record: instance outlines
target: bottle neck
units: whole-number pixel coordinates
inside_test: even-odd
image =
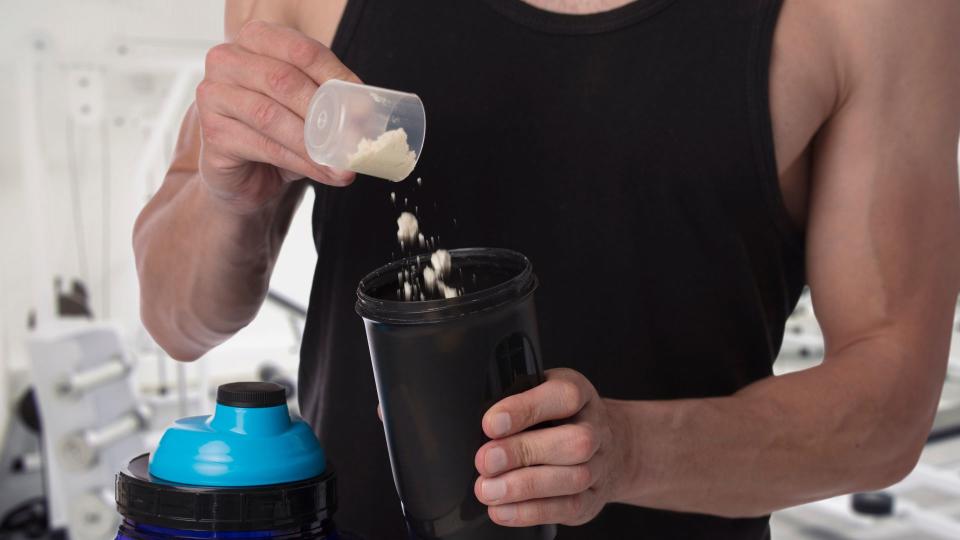
[[[274,435],[285,431],[290,428],[291,422],[288,409],[286,404],[272,407],[250,408],[234,407],[217,404],[213,415],[209,421],[211,427],[220,431],[229,431],[244,435]]]

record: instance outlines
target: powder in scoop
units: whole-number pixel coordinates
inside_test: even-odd
[[[372,141],[366,138],[362,138],[355,153],[348,155],[348,168],[353,171],[397,182],[405,179],[413,171],[416,161],[416,153],[409,148],[407,141],[407,134],[402,127],[382,133],[377,139]]]

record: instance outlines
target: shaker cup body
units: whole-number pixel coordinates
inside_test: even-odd
[[[357,310],[364,320],[394,478],[412,536],[418,540],[549,540],[555,536],[555,527],[508,528],[494,524],[474,493],[476,452],[487,440],[480,423],[488,408],[506,396],[528,390],[543,381],[534,297],[536,282],[529,260],[518,253],[506,250],[480,248],[450,251],[455,271],[462,270],[465,283],[478,276],[479,289],[454,299],[407,302],[389,300],[397,285],[397,270],[410,266],[410,258],[378,269],[361,282]]]

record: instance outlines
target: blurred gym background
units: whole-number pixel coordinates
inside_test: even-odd
[[[309,229],[310,192],[295,219],[272,279],[270,298],[254,322],[232,339],[193,364],[175,363],[154,344],[139,322],[137,285],[131,246],[132,225],[139,210],[162,181],[182,117],[201,78],[205,51],[222,39],[222,0],[0,0],[0,99],[5,121],[0,122],[0,240],[3,246],[0,285],[0,538],[112,539],[118,521],[112,506],[113,473],[132,456],[151,448],[162,429],[174,418],[212,410],[211,388],[231,380],[271,380],[286,385],[295,411],[298,349],[315,256]],[[960,353],[955,346],[937,420],[921,464],[904,482],[884,492],[841,497],[778,513],[774,520],[774,539],[960,539]],[[806,368],[820,361],[823,343],[809,301],[804,299],[789,325],[777,372]]]

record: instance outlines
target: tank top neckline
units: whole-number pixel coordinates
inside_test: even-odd
[[[556,34],[598,34],[615,31],[632,25],[640,21],[654,16],[674,2],[674,0],[634,0],[630,3],[611,10],[588,14],[573,14],[553,12],[536,7],[521,0],[484,0],[493,10],[515,22],[541,32]]]

